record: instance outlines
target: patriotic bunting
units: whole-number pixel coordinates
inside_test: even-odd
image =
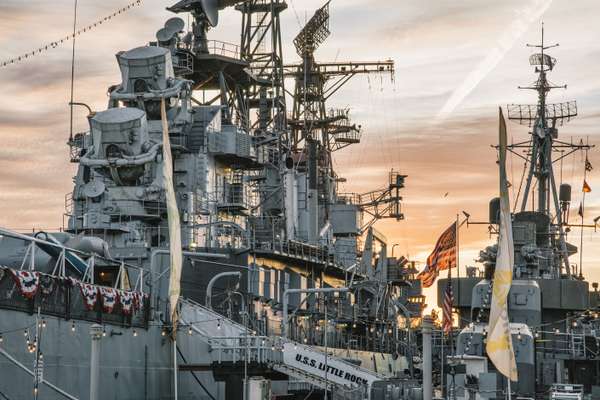
[[[135,303],[136,303],[135,299],[136,295],[132,292],[126,291],[119,291],[119,297],[122,308],[122,310],[123,314],[127,315],[131,315],[132,311],[132,310],[136,308]]]
[[[52,277],[48,275],[42,274],[40,278],[40,289],[43,296],[49,296],[54,290],[56,286],[54,279],[52,279]]]
[[[93,310],[97,302],[98,298],[98,287],[93,285],[81,282],[77,282],[79,287],[84,301],[85,308],[89,311]]]
[[[119,296],[116,290],[112,288],[104,287],[100,287],[99,289],[102,296],[102,301],[103,311],[106,313],[112,313],[114,307],[117,302]]]
[[[46,297],[52,294],[58,286],[74,287],[78,287],[82,296],[85,309],[89,311],[94,310],[98,301],[101,301],[103,313],[112,313],[117,303],[121,305],[123,315],[132,315],[142,308],[145,300],[149,298],[148,294],[135,291],[130,291],[118,290],[110,287],[98,286],[91,284],[82,282],[70,277],[55,277],[35,271],[23,270],[15,270],[0,266],[0,280],[9,275],[12,277],[21,295],[27,299],[31,300],[39,293]]]
[[[33,299],[39,287],[40,279],[40,273],[35,271],[15,270],[10,270],[20,292],[22,296],[28,299]]]

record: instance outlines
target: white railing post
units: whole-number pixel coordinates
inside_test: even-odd
[[[66,256],[66,250],[63,246],[61,253],[61,276],[65,276],[66,274],[65,264]]]
[[[27,245],[27,249],[24,255],[21,265],[20,269],[22,270],[25,266],[25,264],[29,256],[31,249],[31,243],[28,247]]]
[[[91,284],[94,284],[95,278],[95,256],[92,256],[91,259],[91,266],[89,278]]]
[[[33,271],[34,269],[35,271],[35,242],[31,242],[31,247],[30,260],[30,264],[29,269]]]

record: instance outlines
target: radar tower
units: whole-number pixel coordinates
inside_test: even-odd
[[[537,196],[536,212],[547,216],[556,223],[552,226],[558,234],[559,257],[567,275],[571,275],[569,266],[567,246],[565,238],[564,224],[558,192],[554,174],[553,165],[576,151],[590,149],[589,145],[570,143],[558,140],[558,131],[557,127],[577,116],[577,105],[575,101],[552,104],[548,104],[547,99],[548,93],[553,89],[566,89],[568,85],[554,85],[548,78],[548,73],[552,71],[557,63],[556,59],[547,54],[546,50],[559,46],[559,44],[545,45],[544,28],[542,23],[541,36],[541,43],[536,45],[527,44],[527,47],[539,49],[539,53],[532,54],[529,59],[530,65],[534,66],[539,78],[529,86],[519,86],[519,89],[535,90],[538,95],[537,104],[513,104],[507,105],[509,119],[532,128],[530,140],[510,145],[508,149],[514,154],[524,159],[528,168],[520,211],[525,212],[527,207],[529,196],[534,196],[534,189]],[[553,160],[552,156],[553,152],[560,152],[560,156]],[[562,267],[558,266],[556,273],[560,273]],[[523,150],[525,155],[520,154]]]

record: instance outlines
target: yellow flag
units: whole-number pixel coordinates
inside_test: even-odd
[[[170,254],[170,272],[169,293],[170,311],[173,328],[173,335],[175,335],[178,319],[177,309],[180,293],[180,285],[182,262],[181,234],[179,213],[176,200],[173,178],[173,164],[166,111],[165,98],[161,99],[161,113],[163,136],[163,168],[164,184],[167,208],[168,218]]]
[[[508,194],[508,188],[506,176],[506,161],[507,141],[506,124],[500,107],[499,151],[500,181],[500,229],[497,256],[494,277],[486,350],[489,358],[497,369],[501,373],[512,381],[517,381],[518,377],[514,352],[510,330],[507,298],[512,283],[514,260],[514,252],[512,232],[512,225]]]
[[[592,190],[591,188],[585,179],[584,180],[582,190],[582,192],[587,193],[591,192]]]

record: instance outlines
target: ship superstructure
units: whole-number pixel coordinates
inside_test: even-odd
[[[480,252],[479,262],[483,264],[483,271],[478,272],[474,267],[468,268],[468,277],[452,279],[457,295],[455,302],[461,329],[456,339],[456,348],[447,350],[450,355],[445,362],[446,375],[443,382],[447,395],[457,398],[505,398],[510,387],[513,395],[531,398],[542,396],[551,391],[558,396],[580,396],[591,391],[600,378],[600,338],[596,329],[598,310],[597,283],[592,293],[582,274],[581,266],[569,260],[578,252],[578,247],[568,242],[568,234],[574,228],[595,227],[583,224],[583,209],[579,211],[582,224],[571,224],[568,219],[571,200],[571,185],[557,181],[555,170],[561,159],[577,151],[587,152],[592,146],[582,143],[570,143],[559,139],[558,128],[578,114],[576,102],[554,104],[548,103],[548,94],[552,89],[563,88],[550,82],[549,75],[558,62],[546,52],[552,47],[544,43],[543,28],[541,45],[530,46],[538,50],[528,59],[537,76],[536,82],[520,89],[532,89],[537,95],[537,103],[533,105],[507,105],[508,118],[531,128],[530,137],[525,141],[509,145],[508,150],[525,161],[524,179],[518,190],[518,198],[514,199],[513,222],[514,260],[513,282],[508,298],[510,326],[520,380],[508,386],[505,378],[497,372],[487,358],[485,349],[497,245],[490,246]],[[496,233],[500,209],[499,197],[490,201],[489,216],[490,232]],[[448,280],[442,280],[437,288],[440,295]],[[586,156],[586,170],[590,166]],[[571,385],[567,391],[564,384]]]
[[[349,79],[359,74],[394,74],[394,61],[317,63],[314,52],[329,34],[329,2],[317,11],[294,41],[301,63],[284,63],[280,15],[288,6],[283,0],[183,0],[167,8],[176,14],[189,13],[194,23],[188,28],[179,16],[169,19],[150,44],[116,54],[122,81],[108,89],[108,109],[88,112],[89,130],[70,137],[70,160],[78,165],[73,192],[67,195],[65,232],[40,232],[28,236],[5,230],[0,247],[1,272],[0,332],[5,332],[0,367],[3,375],[14,373],[19,385],[1,390],[11,399],[29,396],[33,387],[47,398],[86,398],[89,391],[121,399],[208,398],[244,399],[251,388],[268,386],[275,396],[331,396],[335,398],[394,398],[418,396],[418,340],[412,328],[420,317],[424,304],[414,267],[406,258],[388,258],[387,238],[372,225],[381,218],[403,219],[400,193],[407,177],[393,170],[385,187],[363,194],[338,193],[337,185],[342,179],[333,169],[333,152],[360,142],[361,128],[350,121],[349,110],[331,110],[326,103]],[[163,122],[167,125],[173,161],[173,179],[181,225],[182,249],[170,249],[163,169]],[[168,312],[169,254],[181,250],[183,257],[181,320],[175,333]],[[208,30],[218,24],[219,10],[233,6],[241,14],[242,32],[240,45],[208,40]],[[98,342],[102,344],[99,361],[93,350]],[[14,326],[27,333],[14,339]],[[166,119],[161,113],[161,102],[166,102]],[[177,347],[169,344],[173,336],[178,336]],[[285,86],[294,83],[291,97]],[[88,388],[90,380],[101,385]]]

